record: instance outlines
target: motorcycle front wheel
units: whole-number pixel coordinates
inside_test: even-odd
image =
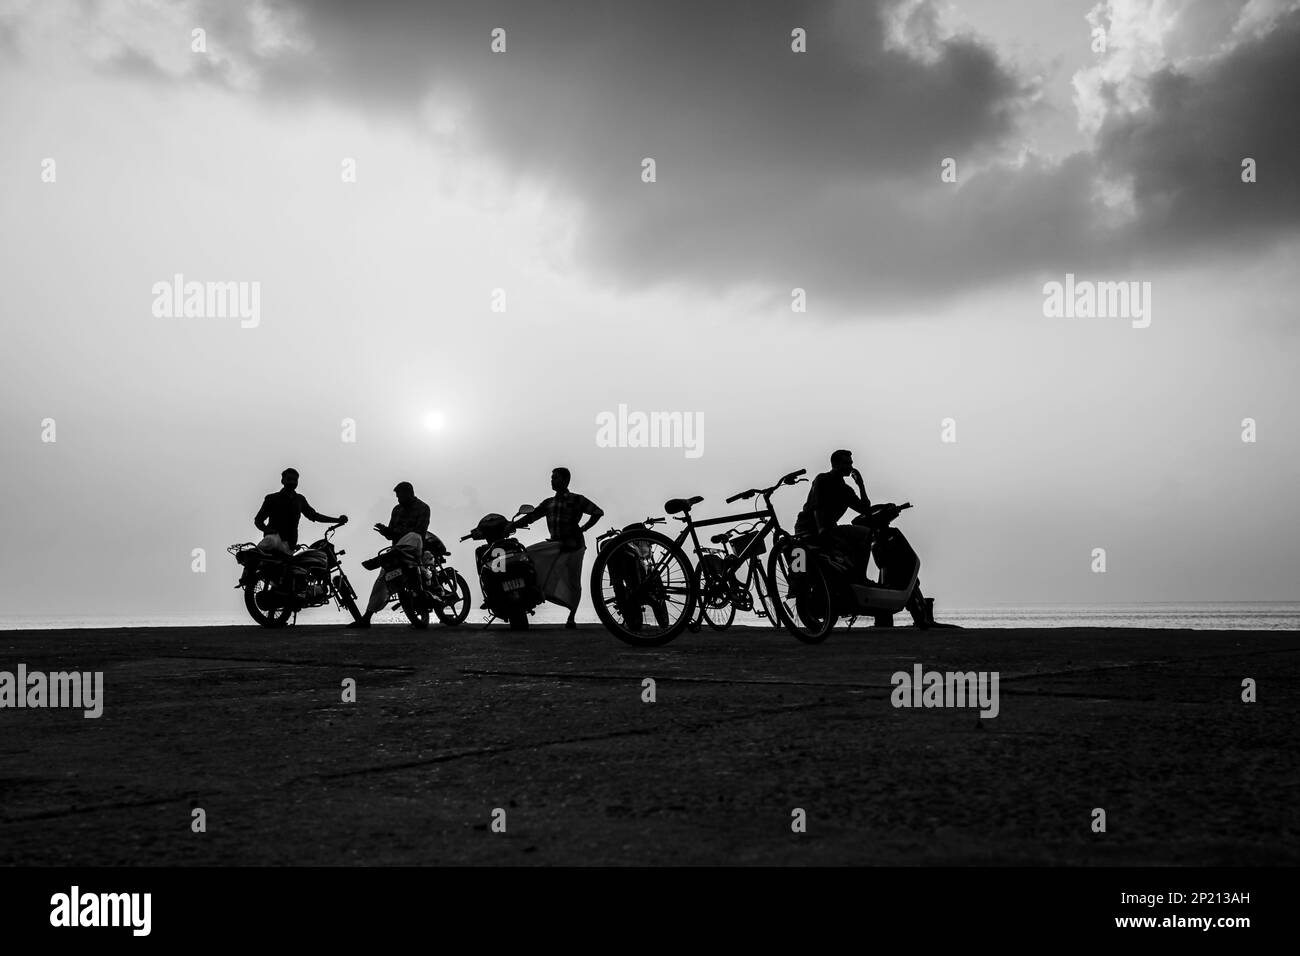
[[[345,610],[356,620],[360,618],[359,610],[355,600],[355,592],[345,574],[340,571],[334,579],[334,586],[340,602]]]
[[[459,572],[449,571],[443,574],[442,585],[445,591],[454,590],[456,600],[446,603],[435,603],[434,611],[441,623],[446,626],[458,626],[466,620],[470,611],[471,597],[467,583]]]

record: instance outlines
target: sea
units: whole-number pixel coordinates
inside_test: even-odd
[[[1027,629],[1088,627],[1217,630],[1300,630],[1300,602],[1210,602],[1188,603],[1109,605],[1012,605],[962,608],[936,605],[935,616],[940,621],[972,628],[1006,628]],[[0,630],[106,628],[110,629],[248,625],[252,623],[238,605],[228,614],[88,615],[0,615]],[[303,625],[341,624],[347,619],[332,607],[304,611],[297,621]],[[532,619],[535,624],[562,624],[567,612],[556,606],[543,606]],[[589,605],[580,611],[576,620],[584,625],[598,622]],[[751,614],[739,613],[734,622],[739,625],[763,624],[762,620]],[[471,626],[485,622],[486,612],[474,609],[465,625]],[[377,615],[375,623],[405,623],[398,614]],[[900,626],[911,622],[905,612],[897,617]],[[871,622],[861,618],[856,625],[866,626]]]

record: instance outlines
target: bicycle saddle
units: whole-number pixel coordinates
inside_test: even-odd
[[[717,544],[725,544],[731,537],[730,532],[724,532],[711,537],[711,542]]]
[[[677,498],[668,500],[664,506],[665,513],[672,514],[684,511],[689,511],[690,507],[704,500],[702,496],[695,496],[688,499]]]

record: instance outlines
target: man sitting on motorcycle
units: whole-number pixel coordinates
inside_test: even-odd
[[[428,505],[414,495],[413,487],[410,482],[402,481],[393,488],[397,499],[388,524],[376,523],[373,529],[393,543],[393,547],[402,553],[411,567],[416,566],[422,556],[424,535],[428,530],[430,522],[430,510]],[[366,628],[370,626],[372,615],[387,605],[390,595],[385,576],[385,571],[381,569],[374,584],[366,610],[362,616],[346,626]]]
[[[831,471],[817,475],[811,485],[807,501],[795,524],[795,534],[815,534],[827,543],[838,546],[846,552],[865,577],[871,546],[881,546],[872,529],[857,524],[839,525],[840,518],[850,509],[865,517],[871,514],[871,505],[861,474],[854,466],[851,452],[840,448],[831,455]],[[906,606],[916,625],[925,629],[933,624],[928,615],[918,579]],[[889,546],[895,548],[911,548],[896,529],[889,539]],[[843,481],[851,476],[859,489],[857,494]]]

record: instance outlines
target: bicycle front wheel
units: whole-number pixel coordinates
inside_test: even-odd
[[[593,565],[589,588],[597,615],[605,626],[615,637],[633,646],[656,646],[668,643],[682,632],[694,616],[698,596],[692,568],[685,554],[671,539],[654,531],[634,529],[616,536],[598,555]]]
[[[769,559],[768,578],[769,595],[782,625],[793,635],[804,643],[813,644],[822,643],[831,632],[837,620],[828,584],[823,573],[816,563],[802,556],[797,563],[793,558],[793,553],[804,550],[797,545],[786,542],[774,548]]]

